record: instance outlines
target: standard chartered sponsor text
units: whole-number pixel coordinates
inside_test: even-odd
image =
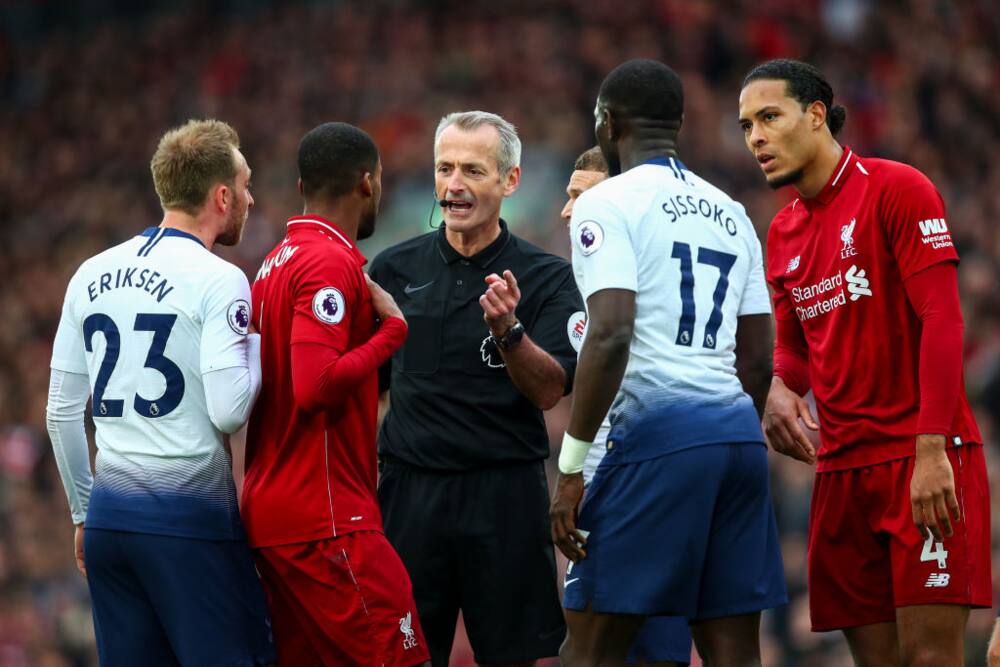
[[[792,287],[791,292],[794,303],[799,304],[833,292],[835,294],[809,305],[802,305],[795,308],[798,318],[803,321],[831,312],[836,308],[846,304],[847,300],[843,288],[843,276],[839,272],[833,276],[829,276],[816,283],[800,287]]]
[[[812,299],[825,293],[842,287],[843,283],[843,279],[842,274],[838,272],[836,275],[825,278],[814,284],[801,287],[793,287],[791,291],[794,302],[799,303]]]

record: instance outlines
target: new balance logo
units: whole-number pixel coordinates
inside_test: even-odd
[[[926,237],[931,236],[948,233],[948,228],[945,219],[941,218],[937,218],[933,219],[923,220],[918,223],[922,236]]]
[[[800,263],[801,256],[797,256],[789,261],[786,269],[786,273],[790,273],[794,271],[799,267]]]
[[[866,277],[866,271],[858,269],[857,265],[852,265],[845,274],[845,279],[847,283],[847,291],[851,294],[850,299],[855,302],[862,296],[873,296],[872,292],[869,286],[869,281]]]
[[[930,574],[924,586],[928,588],[935,587],[948,587],[950,580],[950,573],[945,573],[938,572]]]

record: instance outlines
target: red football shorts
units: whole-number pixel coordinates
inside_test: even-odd
[[[914,457],[848,470],[818,473],[812,495],[808,552],[810,609],[813,631],[825,631],[895,621],[895,608],[928,604],[953,604],[981,607],[992,607],[990,533],[990,510],[986,468],[981,445],[948,448],[962,515],[960,522],[952,521],[954,535],[939,542],[923,539],[913,521],[909,493]]]
[[[417,615],[409,577],[400,559],[382,533],[371,531],[361,531],[330,539],[255,549],[255,558],[268,600],[279,664],[299,667],[356,665],[409,667],[429,660],[429,654]]]

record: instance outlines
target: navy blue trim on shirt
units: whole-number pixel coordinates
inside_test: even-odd
[[[685,165],[678,159],[673,157],[667,157],[663,156],[650,159],[643,162],[642,164],[650,164],[667,167],[671,169],[675,176],[686,183],[686,179],[684,175],[684,171],[689,171]]]
[[[138,235],[150,238],[142,247],[137,254],[139,256],[148,256],[151,251],[159,242],[162,238],[168,236],[186,238],[190,239],[194,241],[204,248],[205,246],[199,238],[192,234],[175,228],[163,227],[149,227]]]

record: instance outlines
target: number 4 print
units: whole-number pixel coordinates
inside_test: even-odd
[[[723,319],[722,307],[728,290],[730,272],[737,259],[736,255],[705,248],[698,248],[697,263],[713,266],[719,269],[719,278],[713,294],[713,309],[706,324],[702,347],[715,349],[717,342],[717,335]],[[682,309],[676,341],[677,345],[691,346],[695,324],[694,279],[691,247],[688,243],[675,242],[672,249],[671,257],[680,260],[681,278],[680,286]]]
[[[947,569],[947,560],[948,552],[944,548],[943,542],[934,542],[934,536],[929,536],[924,543],[920,558],[921,562],[927,562],[936,560],[940,569]]]

